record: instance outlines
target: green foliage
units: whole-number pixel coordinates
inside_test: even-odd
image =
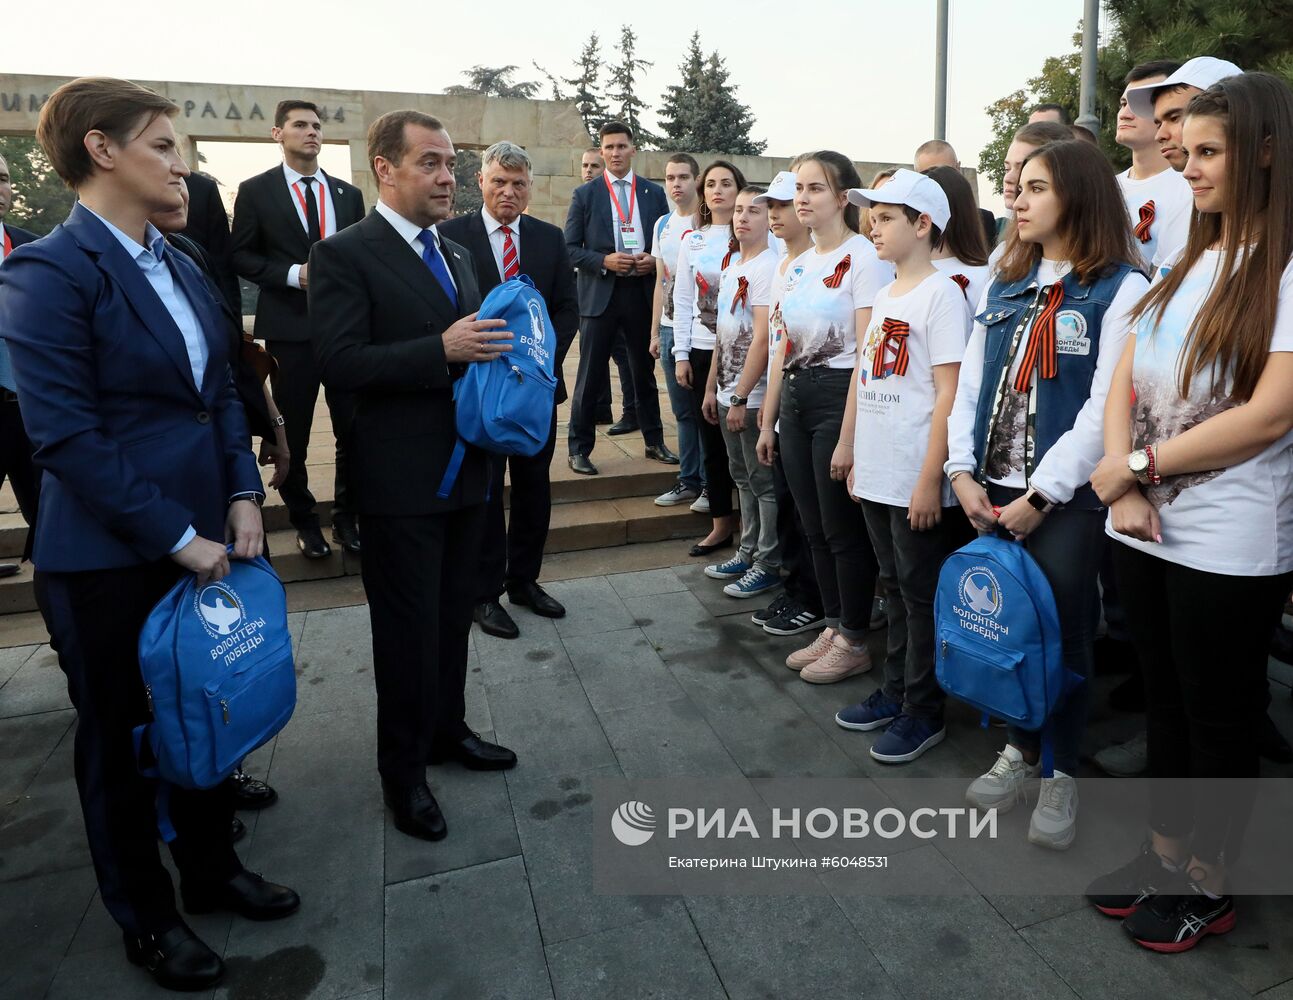
[[[445,89],[445,94],[456,95],[481,94],[498,98],[525,99],[533,98],[540,86],[534,82],[512,82],[512,76],[519,68],[514,65],[499,67],[474,66],[461,74],[469,80],[468,85],[455,85]]]
[[[589,135],[590,141],[596,143],[597,131],[607,118],[608,114],[600,81],[602,66],[599,36],[594,31],[586,41],[579,55],[575,60],[576,73],[574,77],[563,79],[573,90],[571,97]]]
[[[766,148],[766,141],[756,141],[749,135],[755,121],[749,108],[737,99],[735,86],[728,82],[730,74],[716,50],[707,57],[703,57],[698,31],[691,36],[683,62],[679,65],[680,83],[669,86],[663,96],[659,115],[663,132],[662,144],[673,150],[710,151],[731,155],[760,155]]]
[[[699,91],[704,73],[705,61],[701,48],[699,32],[695,31],[690,38],[684,58],[678,67],[680,82],[667,86],[657,114],[662,132],[661,141],[663,146],[671,150],[687,150],[695,148],[695,96]]]
[[[0,137],[0,153],[9,165],[15,200],[4,220],[15,226],[29,230],[39,235],[45,235],[66,219],[75,201],[75,194],[67,188],[54,171],[43,151],[33,137]]]
[[[636,53],[637,36],[630,25],[623,25],[621,31],[621,36],[618,50],[613,59],[609,74],[611,88],[607,95],[609,103],[609,116],[628,125],[633,130],[636,147],[645,148],[658,142],[657,137],[645,129],[642,120],[642,114],[648,107],[638,95],[635,88],[637,74],[651,66],[653,62],[639,58]]]

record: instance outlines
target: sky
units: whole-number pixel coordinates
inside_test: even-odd
[[[753,135],[768,141],[768,154],[790,156],[812,148],[835,148],[858,160],[909,163],[916,145],[933,136],[935,0],[815,0],[806,4],[749,0],[739,4],[685,3],[628,6],[554,0],[522,5],[503,1],[442,13],[441,6],[393,0],[370,6],[350,0],[314,0],[306,6],[281,2],[226,0],[216,14],[203,5],[158,6],[136,0],[118,0],[109,19],[100,0],[61,0],[59,17],[23,21],[23,45],[5,46],[5,72],[59,75],[109,75],[138,79],[436,93],[462,80],[461,72],[473,65],[518,64],[517,79],[542,81],[533,60],[559,76],[574,74],[572,63],[590,32],[598,31],[607,64],[615,60],[621,24],[630,23],[637,35],[638,55],[655,63],[643,73],[637,92],[653,104],[676,77],[690,34],[698,29],[703,50],[722,54],[741,98],[757,117]],[[947,137],[966,166],[974,166],[991,133],[985,106],[1025,84],[1047,56],[1068,52],[1082,15],[1082,0],[951,0]],[[229,185],[264,169],[276,160],[270,147],[202,144],[210,171]],[[342,146],[324,155],[323,167],[344,175],[349,163]],[[165,43],[160,29],[159,10],[175,35]],[[990,200],[984,183],[980,198],[1000,213],[1000,199]]]

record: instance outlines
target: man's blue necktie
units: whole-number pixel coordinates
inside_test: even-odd
[[[458,310],[458,296],[444,259],[437,245],[434,235],[430,229],[425,229],[417,236],[423,247],[422,259],[438,282],[455,309]]]

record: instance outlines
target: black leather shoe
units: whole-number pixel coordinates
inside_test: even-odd
[[[614,423],[614,417],[612,411],[608,409],[597,412],[595,419],[595,424],[600,425],[606,425]]]
[[[1275,763],[1284,764],[1293,762],[1293,748],[1276,727],[1269,714],[1265,714],[1258,728],[1257,739],[1260,756]]]
[[[507,611],[496,601],[490,601],[476,605],[473,614],[473,619],[486,634],[505,639],[516,639],[519,635],[519,629]]]
[[[392,811],[396,828],[407,835],[429,841],[439,841],[447,835],[447,827],[438,805],[428,786],[424,782],[406,789],[400,789],[383,782],[383,790],[385,803]]]
[[[529,582],[507,586],[507,594],[512,604],[530,608],[535,614],[549,618],[563,618],[566,614],[566,608],[535,582]]]
[[[570,455],[568,460],[569,468],[578,474],[587,475],[599,475],[598,470],[586,455]]]
[[[276,791],[265,782],[253,778],[239,769],[226,780],[232,791],[236,810],[258,810],[272,805],[278,798]]]
[[[5,578],[14,576],[18,574],[20,568],[18,564],[11,563],[0,564],[0,578]]]
[[[724,539],[718,542],[711,544],[697,543],[693,545],[689,551],[689,556],[694,557],[702,557],[707,556],[715,552],[731,547],[733,543],[733,536],[729,535]]]
[[[276,920],[291,915],[300,907],[300,899],[297,893],[288,887],[268,882],[258,874],[244,870],[225,883],[198,888],[186,886],[182,880],[180,893],[186,912],[194,914],[223,910],[235,913],[249,920],[262,921]]]
[[[622,417],[607,429],[607,434],[613,436],[621,435],[631,433],[639,430],[639,423],[635,420],[626,417]]]
[[[464,739],[456,743],[433,750],[428,762],[432,764],[439,764],[454,759],[470,770],[485,771],[510,769],[516,765],[517,758],[514,752],[502,746],[480,739],[478,735],[473,733]]]
[[[325,540],[319,527],[315,526],[309,528],[299,529],[297,535],[297,547],[307,559],[315,560],[326,558],[331,554],[331,548]]]
[[[133,964],[145,968],[162,988],[177,991],[201,991],[215,986],[224,975],[224,965],[219,956],[201,941],[186,924],[180,924],[160,935],[150,935],[142,938],[127,934],[123,935],[127,959]]]
[[[666,444],[659,445],[647,445],[645,452],[645,457],[665,464],[678,465],[681,463],[678,455],[670,450]]]
[[[346,552],[357,555],[361,554],[361,544],[358,529],[354,524],[346,524],[334,524],[331,535],[333,542],[341,546]]]
[[[235,816],[232,820],[231,831],[231,843],[237,843],[246,836],[247,830],[245,823],[239,818]]]

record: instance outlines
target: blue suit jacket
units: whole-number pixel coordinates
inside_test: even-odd
[[[234,493],[263,490],[255,458],[247,446],[247,424],[230,375],[228,333],[218,305],[198,269],[181,254],[170,254],[173,272],[202,324],[210,352],[202,387],[195,384],[181,333],[135,262],[99,219],[78,204],[65,223],[46,237],[14,251],[0,271],[0,326],[10,347],[24,421],[43,475],[34,554],[37,569],[58,572],[119,568],[165,558],[190,524],[204,537],[222,541],[228,500]]]
[[[604,270],[604,257],[616,251],[614,224],[606,182],[600,177],[577,187],[573,193],[564,232],[569,256],[578,273],[578,298],[581,317],[600,316],[607,308],[617,276]],[[642,253],[651,251],[649,244],[657,219],[670,210],[663,188],[635,173],[637,206],[644,229]],[[619,279],[654,283],[653,274],[639,278]]]

